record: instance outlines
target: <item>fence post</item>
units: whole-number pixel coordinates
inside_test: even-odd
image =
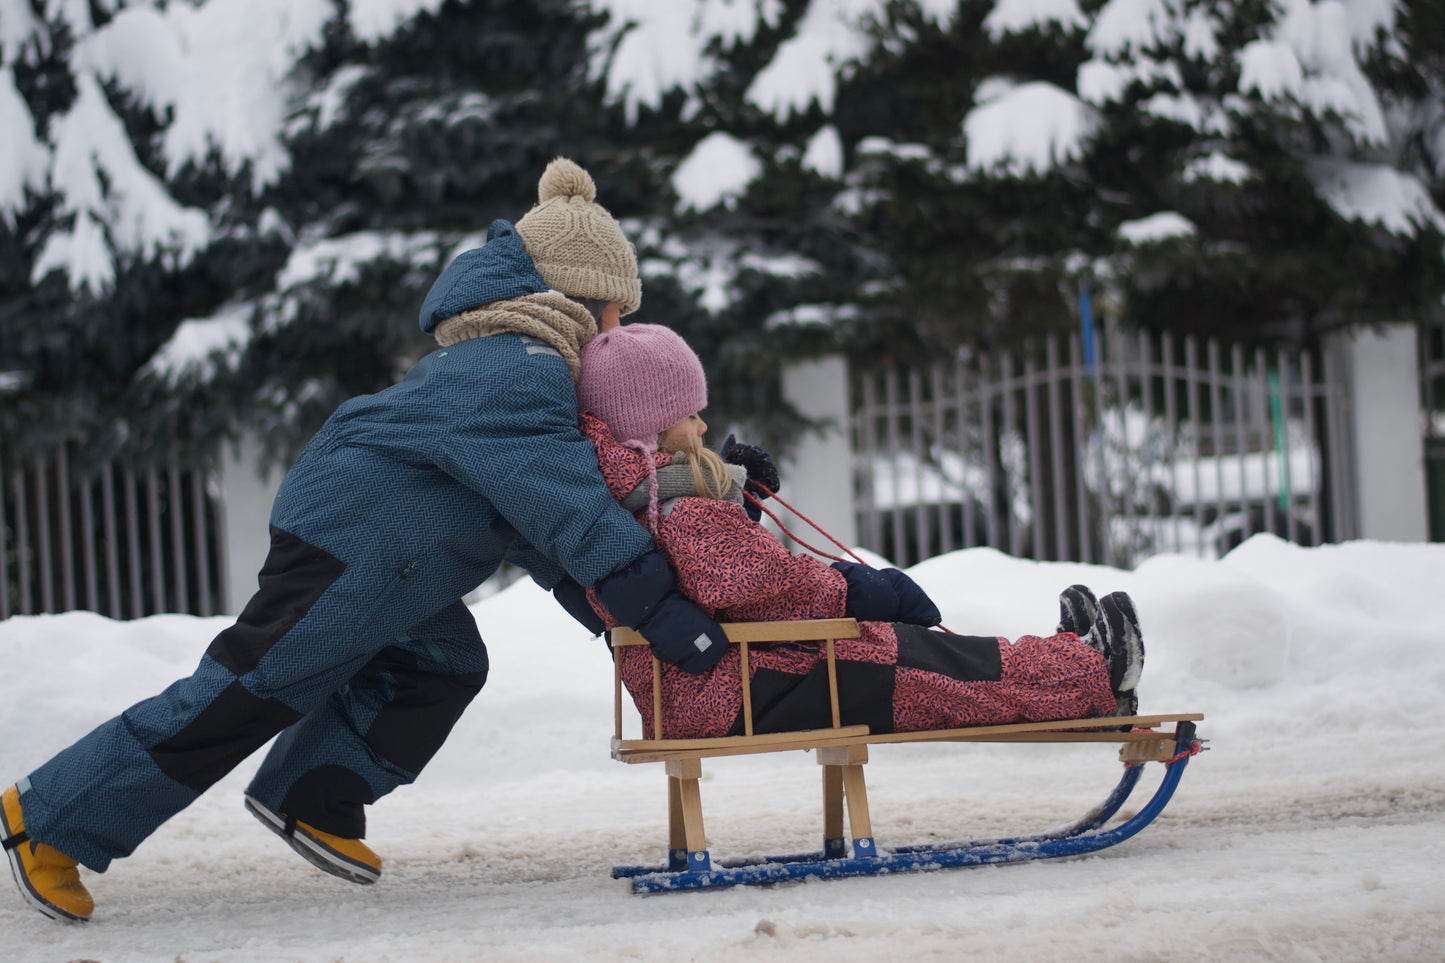
[[[1348,399],[1349,426],[1354,448],[1354,476],[1359,538],[1414,542],[1428,539],[1428,521],[1418,377],[1417,333],[1414,324],[1400,323],[1336,334],[1333,339],[1342,359]]]
[[[850,411],[847,364],[841,355],[790,365],[782,373],[782,397],[808,419],[825,423],[822,432],[804,435],[792,456],[782,464],[783,496],[846,546],[858,545],[855,508],[853,462],[849,429]],[[816,540],[799,530],[798,535],[824,551],[836,551],[820,537]]]
[[[268,525],[272,504],[285,472],[278,467],[262,473],[262,447],[252,435],[246,433],[236,445],[222,445],[218,473],[222,492],[219,504],[223,570],[220,579],[224,592],[219,609],[222,614],[237,615],[258,589],[257,576],[269,550],[270,542]]]

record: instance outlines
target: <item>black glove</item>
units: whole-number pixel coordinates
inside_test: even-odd
[[[836,562],[831,566],[844,575],[847,585],[846,615],[861,621],[902,622],[930,626],[940,624],[941,615],[936,605],[909,576],[897,569],[874,569],[864,565],[848,562]]]
[[[554,598],[573,618],[587,629],[593,636],[600,635],[605,629],[605,623],[590,605],[585,589],[567,575],[553,590]]]
[[[886,568],[879,573],[889,580],[898,598],[899,608],[895,621],[931,627],[941,623],[941,614],[937,606],[933,601],[910,576],[896,568]]]
[[[744,489],[760,500],[766,499],[770,493],[778,490],[780,479],[777,469],[770,455],[758,446],[736,443],[734,434],[729,434],[718,451],[724,462],[741,466],[746,470],[749,480]]]
[[[623,568],[599,580],[594,587],[598,598],[613,617],[646,636],[652,650],[660,659],[695,674],[707,671],[723,657],[728,643],[722,628],[696,605],[676,591],[674,574],[661,552],[654,549]]]

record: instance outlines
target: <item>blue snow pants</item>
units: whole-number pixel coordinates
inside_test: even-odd
[[[410,564],[394,571],[366,562],[348,564],[273,526],[271,550],[260,575],[261,586],[234,625],[217,635],[193,674],[103,724],[19,782],[27,832],[93,870],[104,871],[112,859],[129,855],[144,839],[260,747],[280,734],[247,791],[267,806],[330,833],[354,839],[365,835],[364,805],[417,777],[485,681],[489,662],[474,619],[457,596],[435,608],[447,577]]]

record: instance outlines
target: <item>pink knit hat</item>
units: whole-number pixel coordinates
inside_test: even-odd
[[[707,380],[699,358],[682,338],[666,326],[650,324],[628,324],[599,334],[581,350],[581,374],[576,386],[580,409],[588,410],[604,421],[620,443],[646,451],[656,451],[658,434],[707,407]]]

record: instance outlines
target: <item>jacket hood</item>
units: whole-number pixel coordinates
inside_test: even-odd
[[[433,284],[421,308],[419,321],[423,333],[432,334],[439,323],[459,314],[497,302],[546,292],[550,289],[539,272],[511,222],[498,218],[489,225],[485,246],[466,251],[454,259]]]

